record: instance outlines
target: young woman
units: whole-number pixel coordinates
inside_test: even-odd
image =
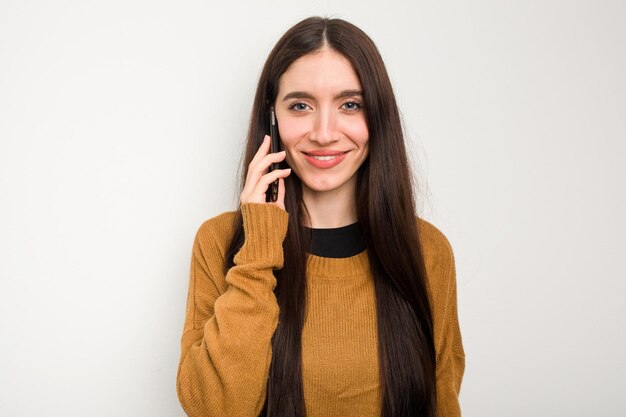
[[[458,323],[454,256],[447,239],[435,226],[416,216],[410,173],[399,115],[391,85],[379,52],[368,36],[347,21],[315,17],[300,22],[286,32],[269,55],[258,84],[249,129],[239,210],[212,217],[200,226],[193,245],[187,309],[177,381],[178,399],[189,416],[270,416],[274,417],[353,416],[460,416],[458,397],[464,369],[464,352]],[[283,151],[271,153],[268,133],[272,105],[275,111]],[[278,200],[266,202],[267,188],[277,179],[279,186]],[[270,170],[271,163],[280,163],[280,169]]]

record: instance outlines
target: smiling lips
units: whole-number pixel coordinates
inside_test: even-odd
[[[333,167],[337,165],[342,162],[345,158],[348,152],[336,151],[317,151],[303,152],[306,160],[312,165],[318,168],[324,169]]]

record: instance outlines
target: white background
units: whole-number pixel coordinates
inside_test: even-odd
[[[622,1],[419,1],[415,2],[329,1],[208,2],[192,1],[0,1],[0,416],[183,417],[175,389],[192,241],[198,226],[208,218],[237,206],[238,194],[235,188],[253,94],[263,62],[277,38],[292,25],[311,14],[341,17],[358,25],[376,41],[389,70],[403,117],[420,187],[419,212],[447,234],[456,254],[460,320],[468,362],[460,399],[465,416],[623,416],[626,411],[623,376],[626,372],[625,238],[626,75],[626,3]]]

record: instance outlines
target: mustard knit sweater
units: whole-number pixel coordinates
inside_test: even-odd
[[[234,259],[235,265],[224,275],[226,253],[234,230],[233,221],[236,212],[227,212],[207,220],[200,226],[193,245],[188,296],[177,381],[177,393],[183,408],[190,417],[212,416],[257,417],[263,407],[272,354],[271,339],[278,324],[279,308],[273,290],[277,283],[272,271],[283,266],[283,241],[287,231],[288,213],[275,205],[244,202],[241,206],[246,240]],[[349,258],[327,258],[307,254],[307,315],[302,334],[302,372],[307,417],[379,417],[381,408],[381,385],[379,381],[375,293],[366,250]],[[446,237],[430,223],[417,218],[426,265],[433,316],[437,366],[436,371],[438,416],[460,416],[458,398],[465,365],[465,358],[457,316],[455,269],[453,253]]]

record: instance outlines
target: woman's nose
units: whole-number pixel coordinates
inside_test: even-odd
[[[320,110],[316,114],[310,138],[313,141],[317,142],[321,145],[326,145],[337,140],[338,137],[336,127],[336,117],[332,111],[324,110]]]

